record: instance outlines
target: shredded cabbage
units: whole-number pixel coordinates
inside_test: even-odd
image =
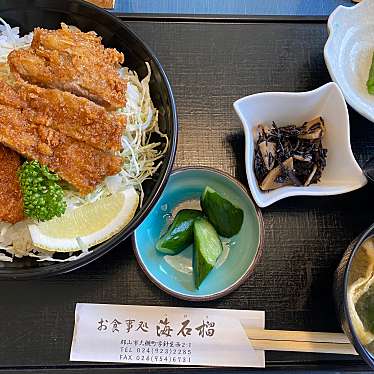
[[[15,49],[26,48],[30,46],[33,38],[33,33],[31,33],[22,37],[18,36],[20,31],[18,27],[11,28],[9,24],[7,24],[0,16],[0,62],[6,62],[8,54]]]
[[[126,116],[127,124],[121,139],[123,150],[117,154],[124,159],[121,171],[116,175],[107,177],[93,192],[85,196],[81,196],[76,190],[68,186],[64,188],[64,195],[67,205],[67,209],[74,209],[84,204],[96,201],[117,192],[122,191],[132,185],[140,193],[140,204],[142,205],[144,198],[142,183],[153,176],[161,166],[163,157],[169,146],[168,136],[161,132],[158,126],[158,112],[152,102],[149,86],[151,75],[151,69],[149,64],[145,62],[148,72],[146,77],[141,81],[136,73],[125,67],[120,69],[120,75],[127,81],[126,106],[117,112]],[[0,261],[12,261],[14,257],[30,256],[40,261],[55,261],[60,262],[76,260],[90,253],[89,249],[81,245],[81,252],[68,254],[69,258],[54,258],[54,252],[47,252],[32,246],[30,235],[26,225],[24,221],[16,225],[0,222]],[[5,21],[0,18],[0,43],[0,62],[6,62],[8,54],[14,49],[25,48],[31,45],[33,34],[29,34],[23,37],[19,37],[19,27],[11,28]],[[155,142],[150,138],[158,134],[159,141]]]

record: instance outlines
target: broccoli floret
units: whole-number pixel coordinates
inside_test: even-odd
[[[64,195],[63,190],[58,183],[60,178],[55,174],[49,171],[47,167],[39,164],[37,161],[25,161],[18,172],[24,203],[24,212],[26,216],[41,221],[46,221],[62,215],[66,209],[66,203],[64,199]]]

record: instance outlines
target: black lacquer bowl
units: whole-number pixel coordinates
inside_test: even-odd
[[[169,148],[165,156],[163,164],[153,179],[143,184],[145,195],[144,203],[128,226],[115,236],[102,244],[97,246],[91,254],[72,262],[56,263],[38,262],[30,258],[18,259],[12,263],[0,262],[0,278],[28,278],[54,275],[68,272],[79,268],[91,262],[105,254],[129,236],[147,215],[160,196],[165,186],[175,158],[177,139],[177,120],[175,103],[169,82],[162,67],[150,49],[121,21],[104,10],[85,2],[78,0],[0,0],[0,16],[13,27],[19,25],[21,35],[29,32],[38,26],[50,29],[59,28],[61,22],[76,26],[85,32],[93,30],[103,38],[103,44],[107,47],[116,48],[125,54],[125,65],[137,72],[141,79],[147,74],[145,61],[149,62],[152,70],[152,75],[150,86],[152,99],[159,112],[159,128],[168,135],[170,142]]]
[[[353,260],[356,254],[360,249],[362,243],[368,238],[374,235],[374,223],[367,230],[356,238],[349,246],[344,254],[342,259],[335,273],[334,286],[334,293],[336,308],[344,331],[360,356],[365,360],[372,369],[374,369],[374,356],[365,347],[360,341],[354,329],[350,315],[348,305],[347,291],[348,287],[349,276],[352,266]]]

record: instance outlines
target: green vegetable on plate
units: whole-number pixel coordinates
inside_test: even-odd
[[[371,65],[369,73],[369,76],[366,85],[367,85],[368,93],[372,95],[374,94],[374,53],[373,53]]]
[[[207,186],[204,191],[201,197],[201,205],[204,212],[217,231],[219,235],[226,237],[231,237],[239,232],[243,223],[244,215],[243,210],[226,199],[211,187]]]
[[[203,216],[202,212],[198,210],[188,209],[183,209],[177,213],[172,223],[169,227],[166,233],[160,238],[156,244],[156,249],[160,252],[171,255],[175,255],[177,254],[193,243],[193,223],[195,219]]]
[[[221,254],[223,249],[221,241],[215,229],[209,221],[204,218],[197,218],[193,224],[194,240],[193,263],[193,270],[195,286],[198,289],[202,282],[214,267],[218,258]]]
[[[47,221],[55,217],[61,216],[66,211],[66,203],[64,200],[64,194],[62,189],[58,182],[60,179],[57,175],[49,171],[49,169],[45,166],[40,165],[38,161],[25,161],[19,170],[19,179],[24,202],[24,212],[26,216],[41,221]]]

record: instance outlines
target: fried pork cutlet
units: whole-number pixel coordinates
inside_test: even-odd
[[[125,116],[114,113],[107,112],[106,109],[92,102],[85,98],[78,97],[72,94],[55,89],[45,89],[30,84],[19,82],[15,83],[11,86],[0,79],[0,104],[11,106],[16,108],[23,109],[23,115],[33,123],[53,128],[58,131],[73,138],[87,143],[102,150],[106,150],[117,151],[121,149],[121,137],[125,122]]]
[[[100,37],[93,31],[85,33],[73,26],[68,26],[62,22],[61,29],[55,30],[50,30],[39,28],[34,29],[34,35],[31,48],[36,49],[55,50],[61,52],[67,52],[72,55],[84,58],[88,57],[89,54],[93,55],[95,53],[101,57],[103,63],[113,65],[117,70],[124,61],[124,55],[115,49],[109,48],[105,48],[102,43],[102,38]]]
[[[23,199],[18,177],[17,172],[21,164],[20,156],[10,149],[0,144],[0,221],[5,221],[11,223],[15,223],[24,219],[23,208]]]
[[[24,116],[22,109],[18,109],[10,106],[0,105],[0,142],[6,145],[27,158],[36,160],[58,174],[63,179],[75,186],[80,193],[84,195],[92,191],[107,176],[116,174],[120,171],[122,159],[109,153],[95,148],[88,144],[78,141],[51,128],[32,122]]]
[[[62,28],[58,30],[47,30],[39,28],[35,29],[31,48],[12,51],[7,58],[11,71],[31,83],[48,88],[55,88],[84,97],[110,110],[115,110],[125,106],[125,94],[127,82],[120,77],[118,70],[124,59],[123,54],[113,49],[106,49],[101,43],[101,38],[92,32],[84,33],[77,29],[62,24]]]

